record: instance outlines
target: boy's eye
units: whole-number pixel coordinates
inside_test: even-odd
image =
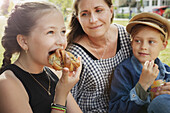
[[[151,44],[155,42],[153,41],[149,41],[150,44],[151,42]]]
[[[54,34],[54,31],[48,31],[47,34]]]
[[[135,40],[135,42],[140,43],[140,40]]]

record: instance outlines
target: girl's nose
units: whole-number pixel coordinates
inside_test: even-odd
[[[56,45],[59,45],[63,47],[63,49],[65,49],[67,45],[67,41],[66,36],[58,36],[58,38],[56,38]]]

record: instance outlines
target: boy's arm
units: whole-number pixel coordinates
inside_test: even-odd
[[[149,93],[145,91],[139,83],[137,83],[135,87],[135,89],[136,93],[141,100],[146,101],[148,96],[149,96]]]

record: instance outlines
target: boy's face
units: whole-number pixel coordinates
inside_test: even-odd
[[[146,61],[155,60],[158,56],[160,52],[160,51],[165,49],[167,44],[167,40],[166,42],[163,42],[161,39],[161,33],[157,30],[153,28],[148,26],[149,27],[144,27],[144,29],[141,29],[138,33],[134,35],[132,42],[132,47],[134,56],[142,63],[142,66],[145,62]]]

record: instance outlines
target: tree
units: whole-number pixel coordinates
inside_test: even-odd
[[[165,18],[170,19],[170,8],[167,8],[164,13],[165,14],[163,14]]]
[[[1,7],[2,13],[3,15],[7,15],[8,13],[9,4],[9,0],[3,0],[3,3]]]
[[[142,6],[143,9],[144,8],[143,1],[144,0],[138,0],[137,3],[137,12],[140,13],[142,11],[140,10]]]
[[[68,13],[70,8],[72,8],[72,4],[73,6],[72,1],[73,0],[49,0],[49,2],[51,2],[55,4],[61,8],[61,12],[62,11],[64,16],[66,16]]]

